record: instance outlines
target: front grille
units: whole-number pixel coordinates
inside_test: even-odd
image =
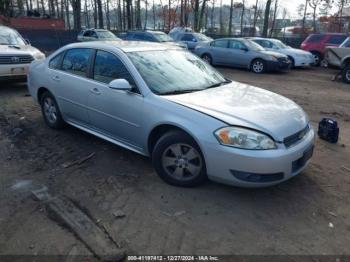
[[[305,128],[294,134],[285,138],[283,142],[284,142],[284,144],[287,148],[295,144],[304,138],[307,133],[309,132],[310,128],[310,127],[308,124]]]
[[[35,59],[30,55],[1,55],[0,58],[0,64],[4,65],[5,64],[29,64]]]

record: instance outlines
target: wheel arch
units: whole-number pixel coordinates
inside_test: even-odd
[[[346,66],[350,64],[350,56],[348,56],[344,58],[341,63],[341,68],[345,68]]]
[[[173,131],[179,131],[184,133],[193,139],[193,140],[197,145],[200,149],[203,156],[204,158],[204,153],[201,146],[199,142],[193,134],[193,133],[188,130],[188,129],[173,123],[163,123],[154,127],[151,131],[148,137],[147,142],[147,150],[149,155],[151,156],[155,146],[157,142],[162,136],[168,132]]]
[[[47,92],[51,93],[49,89],[45,87],[40,87],[37,92],[37,97],[36,97],[38,102],[40,103],[42,95],[46,92]]]

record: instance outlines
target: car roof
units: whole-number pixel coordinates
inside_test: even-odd
[[[130,52],[151,51],[177,50],[182,50],[184,49],[176,46],[175,46],[164,44],[151,42],[137,41],[93,41],[91,42],[86,42],[76,43],[70,44],[66,46],[66,49],[75,48],[80,48],[107,49],[116,48],[126,53]]]

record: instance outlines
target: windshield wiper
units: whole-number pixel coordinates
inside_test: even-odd
[[[189,89],[187,90],[176,90],[162,93],[159,95],[171,95],[182,94],[195,92],[205,90],[203,89]]]
[[[233,82],[230,80],[226,79],[226,81],[221,82],[211,85],[204,89],[206,89],[215,88],[220,86]]]

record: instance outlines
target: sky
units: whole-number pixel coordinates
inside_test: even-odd
[[[289,11],[288,12],[292,19],[293,18],[297,17],[297,7],[301,4],[305,3],[305,0],[279,0],[279,8],[285,8]],[[250,5],[254,5],[256,1],[257,0],[247,0],[247,3]],[[230,0],[223,0],[223,3],[226,4],[230,4]],[[264,0],[259,0],[259,2],[267,2]],[[218,2],[220,1],[218,0],[217,0]],[[239,2],[238,0],[237,2]]]

